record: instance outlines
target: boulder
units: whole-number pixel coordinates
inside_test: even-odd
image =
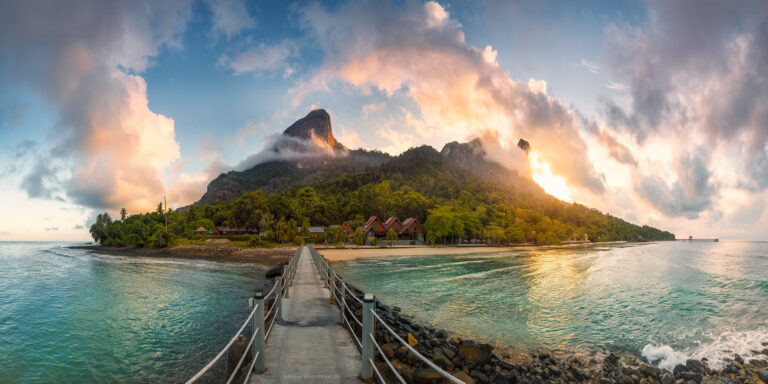
[[[493,347],[487,344],[477,344],[469,342],[462,342],[458,347],[458,355],[465,360],[474,364],[475,365],[484,365],[490,363]]]
[[[763,383],[768,383],[768,369],[761,369],[757,371],[757,374],[761,381],[765,382]]]
[[[688,359],[685,364],[686,368],[690,371],[697,372],[702,374],[706,372],[705,368],[702,362],[698,360],[694,359]]]
[[[454,366],[452,362],[442,353],[440,349],[436,349],[432,357],[433,362],[442,368],[449,371],[453,370]]]
[[[665,373],[661,378],[661,383],[664,384],[673,384],[675,380],[674,379],[671,373]]]
[[[475,383],[474,379],[469,376],[466,372],[463,371],[453,372],[453,376],[458,379],[467,384],[473,384]]]
[[[429,367],[427,368],[421,368],[416,370],[414,374],[414,384],[427,384],[438,383],[443,380],[443,376],[433,368]]]

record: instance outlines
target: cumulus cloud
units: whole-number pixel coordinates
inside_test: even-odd
[[[164,186],[159,177],[160,171],[179,157],[179,147],[175,139],[174,120],[149,110],[146,83],[138,74],[145,70],[162,48],[180,47],[179,38],[190,15],[190,1],[107,2],[88,0],[64,3],[52,1],[31,3],[23,1],[5,1],[0,4],[0,80],[5,83],[35,90],[57,110],[58,117],[49,151],[40,156],[21,184],[30,196],[48,198],[64,197],[78,204],[99,209],[125,206],[136,210],[148,208],[163,195]]]
[[[614,128],[632,133],[641,144],[651,135],[686,138],[705,135],[710,147],[719,145],[743,147],[741,174],[748,176],[740,184],[755,191],[768,188],[768,173],[764,172],[768,139],[768,50],[768,2],[744,0],[735,2],[663,1],[649,1],[651,18],[647,25],[610,25],[606,28],[609,76],[613,84],[622,84],[629,96],[629,102],[626,106],[609,99],[604,101],[606,121]]]
[[[220,63],[234,71],[235,75],[250,74],[257,76],[279,73],[284,77],[289,77],[294,73],[295,69],[293,65],[288,61],[297,54],[297,49],[294,43],[288,40],[274,45],[263,44],[237,53],[231,56],[233,57],[225,56],[220,57]]]
[[[667,183],[658,175],[646,175],[639,177],[639,181],[635,186],[635,192],[642,198],[664,213],[669,216],[683,216],[689,219],[697,219],[700,213],[711,208],[718,192],[718,186],[714,181],[707,165],[707,153],[702,147],[694,152],[681,155],[674,167],[676,179],[673,183]]]
[[[256,25],[256,21],[251,17],[243,0],[207,0],[206,3],[212,12],[211,29],[215,35],[222,35],[229,39],[239,34],[243,31],[252,28]]]
[[[312,131],[311,138],[306,140],[298,137],[294,137],[281,134],[274,134],[266,137],[264,146],[262,150],[250,156],[234,167],[235,170],[242,171],[249,169],[256,165],[267,162],[281,160],[321,159],[329,157],[346,156],[348,152],[345,148],[334,147],[329,145],[323,139],[319,138]]]
[[[520,136],[528,139],[555,173],[566,177],[571,185],[598,193],[604,192],[603,182],[586,156],[585,143],[580,136],[571,111],[556,99],[547,96],[545,83],[515,81],[501,69],[496,61],[496,51],[490,46],[480,49],[467,44],[461,25],[438,3],[431,1],[424,4],[409,2],[402,6],[378,2],[374,8],[371,2],[348,2],[332,10],[316,4],[302,8],[299,12],[303,26],[325,52],[322,68],[310,79],[292,91],[297,101],[310,93],[328,89],[335,81],[350,84],[365,94],[377,90],[391,97],[403,93],[417,103],[422,120],[421,129],[413,138],[425,138],[431,144],[439,146],[457,138],[480,136],[490,132],[492,137],[497,137],[502,147],[513,147]],[[405,142],[405,146],[422,144],[415,142]]]

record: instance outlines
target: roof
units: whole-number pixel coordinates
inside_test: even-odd
[[[379,218],[376,216],[371,216],[366,222],[363,226],[363,229],[362,227],[363,232],[368,232],[374,229],[373,226],[376,221],[381,222]]]
[[[400,220],[396,217],[390,217],[384,222],[384,226],[387,228],[389,228],[396,223],[394,222]]]
[[[195,230],[197,231],[195,232],[207,232],[207,230],[202,226],[201,226]]]
[[[324,228],[322,227],[309,227],[309,232],[312,233],[324,233]]]
[[[399,234],[405,233],[406,232],[410,232],[412,227],[419,224],[418,220],[413,217],[405,219],[402,223],[402,227],[399,232]],[[416,230],[416,228],[413,228],[414,233]]]

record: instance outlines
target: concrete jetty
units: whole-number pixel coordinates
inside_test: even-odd
[[[282,320],[277,320],[266,343],[265,354],[266,369],[264,373],[251,375],[250,383],[362,383],[359,378],[361,361],[360,356],[350,336],[344,328],[338,324],[339,312],[330,300],[330,291],[326,289],[307,247],[303,247],[299,258],[295,277],[288,296],[283,299]]]

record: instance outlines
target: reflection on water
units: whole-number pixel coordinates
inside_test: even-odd
[[[92,255],[80,250],[63,249],[60,244],[32,243],[0,243],[0,382],[180,382],[185,380],[211,359],[233,334],[247,313],[247,300],[264,273],[254,268],[201,262],[186,262]]]
[[[347,261],[338,264],[339,272],[365,291],[375,293],[384,303],[397,305],[420,320],[430,322],[463,336],[511,347],[519,351],[542,348],[558,351],[568,351],[604,348],[638,353],[647,345],[668,345],[683,355],[702,357],[705,352],[712,361],[737,351],[747,352],[768,339],[768,250],[765,243],[746,242],[690,243],[669,242],[640,245],[593,246],[580,248],[524,250],[487,254],[411,257]]]

